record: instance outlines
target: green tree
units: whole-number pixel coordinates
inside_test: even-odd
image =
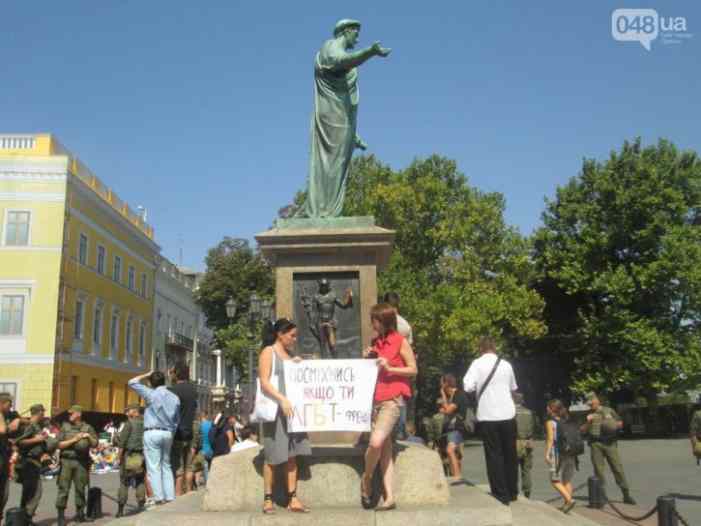
[[[433,412],[439,375],[447,368],[463,369],[475,353],[474,343],[481,335],[490,334],[502,340],[507,354],[524,350],[525,343],[544,334],[545,326],[541,318],[543,300],[530,286],[535,275],[528,241],[503,221],[504,199],[499,193],[484,193],[470,186],[453,161],[435,155],[426,159],[416,160],[405,170],[395,171],[370,156],[354,158],[343,215],[373,215],[379,225],[396,231],[396,240],[389,266],[379,274],[379,292],[398,291],[402,298],[402,310],[413,326],[420,373],[418,381],[419,407],[425,413]]]
[[[251,333],[248,323],[248,315],[251,295],[254,291],[261,297],[272,298],[274,280],[272,271],[260,253],[254,251],[246,240],[225,237],[217,246],[209,250],[206,260],[206,271],[197,291],[197,300],[207,318],[209,326],[214,329],[217,345],[224,349],[227,361],[234,364],[244,377],[247,369],[247,354],[249,349],[257,343],[260,332],[258,327]],[[231,296],[237,302],[237,311],[233,320],[228,320],[225,304]]]
[[[573,389],[580,393],[590,390],[609,392],[625,390],[654,402],[659,391],[673,389],[700,369],[701,363],[701,232],[697,226],[701,202],[701,162],[694,152],[680,152],[669,142],[662,140],[655,146],[643,148],[639,139],[625,143],[619,152],[613,152],[605,162],[585,160],[580,174],[558,189],[555,200],[548,202],[543,217],[543,226],[535,234],[535,257],[541,278],[539,287],[546,299],[552,351],[567,354],[572,369]]]

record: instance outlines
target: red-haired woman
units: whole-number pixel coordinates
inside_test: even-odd
[[[373,506],[369,491],[372,486],[372,476],[379,461],[383,479],[384,501],[377,511],[388,511],[396,508],[393,490],[393,475],[394,465],[392,441],[392,432],[400,416],[400,408],[411,396],[410,379],[417,374],[416,360],[412,348],[405,338],[397,332],[397,320],[396,311],[390,304],[378,304],[371,309],[371,321],[377,336],[372,347],[366,350],[364,356],[376,356],[379,371],[374,398],[374,405],[372,431],[365,457],[365,470],[361,480],[361,503],[364,508],[368,509]]]

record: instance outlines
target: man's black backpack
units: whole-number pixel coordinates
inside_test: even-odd
[[[584,445],[584,441],[580,432],[579,425],[574,421],[566,421],[558,423],[558,447],[561,454],[572,456],[578,456],[584,453],[585,449]]]

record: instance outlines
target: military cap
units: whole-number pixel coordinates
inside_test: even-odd
[[[1,394],[0,392],[0,402],[13,402],[13,398],[11,394],[6,392],[2,392]]]
[[[30,414],[32,415],[36,415],[40,413],[45,411],[44,405],[40,404],[35,404],[30,407]]]
[[[590,401],[595,399],[599,399],[599,397],[596,392],[592,392],[594,391],[587,393],[586,398],[587,401]]]
[[[84,411],[83,410],[82,406],[78,405],[73,405],[68,409],[68,413],[81,413]]]
[[[337,22],[334,31],[334,37],[336,37],[343,32],[346,28],[351,27],[355,27],[359,29],[361,25],[359,21],[351,19],[342,19]]]

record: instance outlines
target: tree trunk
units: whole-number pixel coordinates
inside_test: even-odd
[[[657,391],[649,391],[645,393],[645,398],[647,402],[648,410],[646,426],[646,433],[656,435],[660,432],[659,417],[659,404]]]

